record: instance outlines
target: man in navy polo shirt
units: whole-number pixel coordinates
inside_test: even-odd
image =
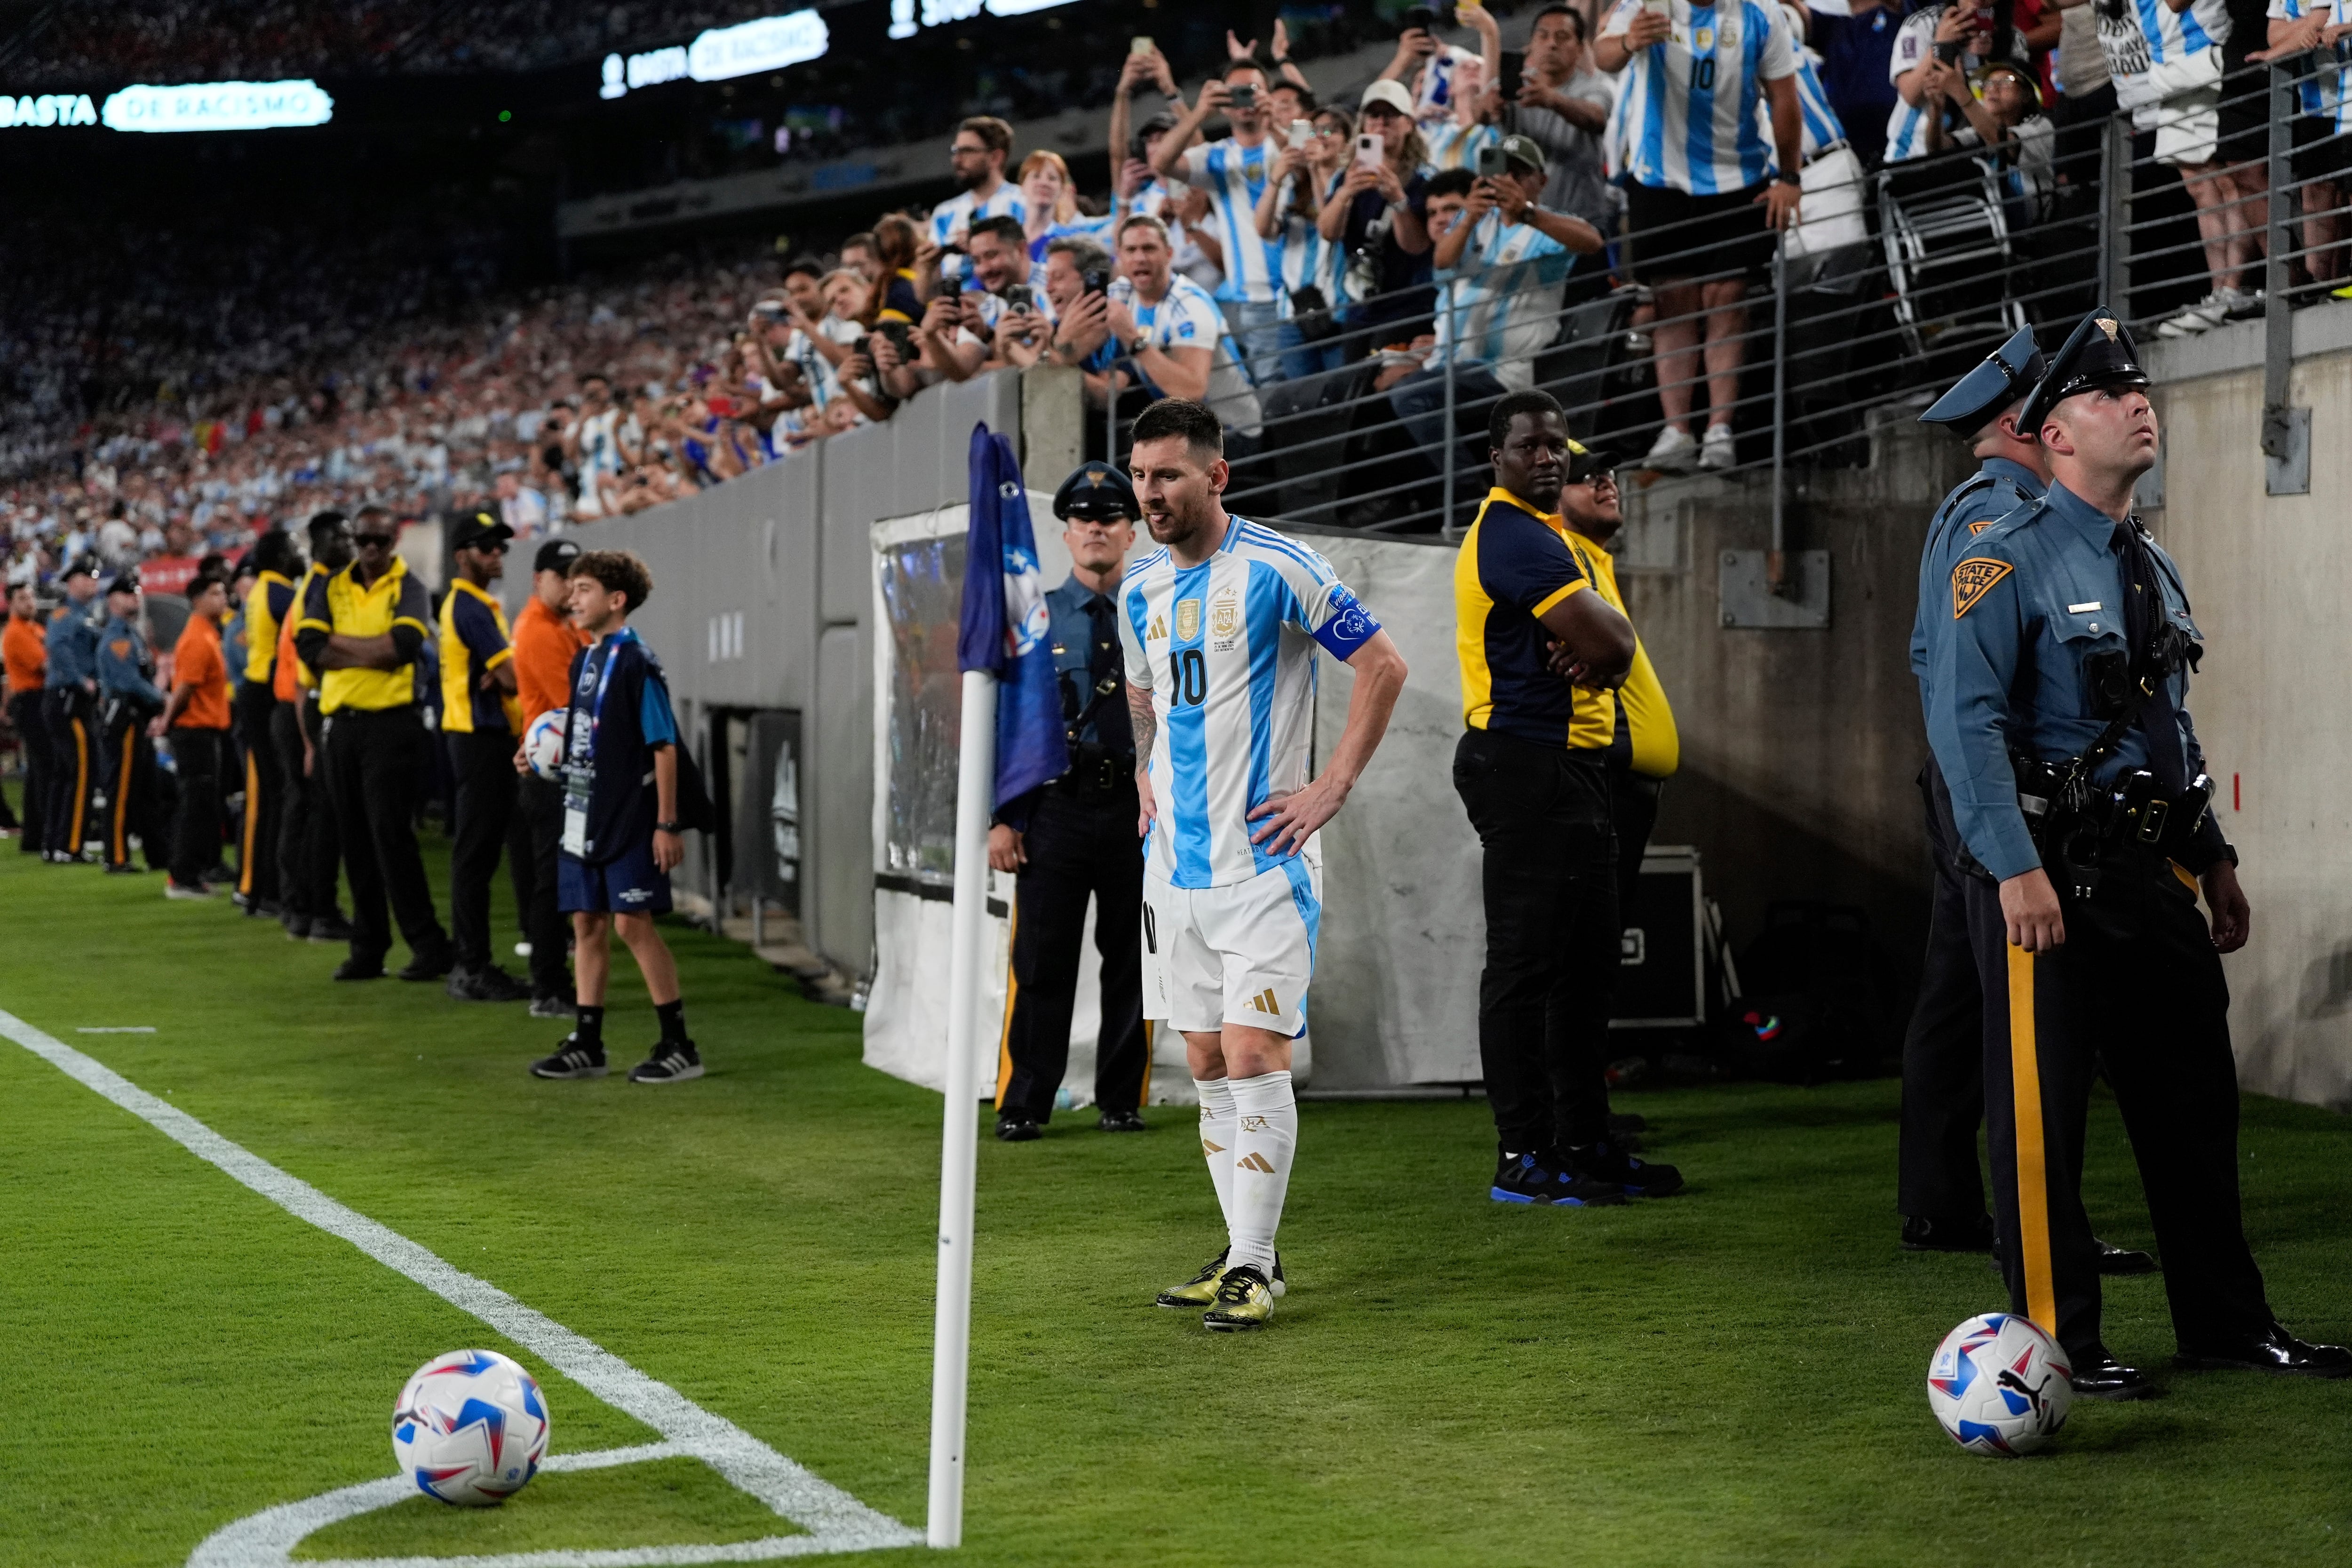
[[[1897,96],[1888,73],[1891,51],[1903,17],[1876,0],[1850,0],[1850,14],[1841,15],[1812,7],[1807,11],[1806,43],[1822,58],[1817,74],[1856,154],[1870,167],[1879,166],[1885,155],[1887,124]]]
[[[607,1072],[602,1030],[611,936],[615,931],[635,958],[660,1021],[660,1039],[628,1078],[637,1083],[674,1083],[704,1076],[698,1052],[686,1032],[677,965],[653,918],[672,908],[668,874],[682,859],[677,727],[660,665],[625,622],[650,594],[650,574],[632,552],[592,551],[581,554],[571,568],[572,620],[593,641],[572,660],[563,770],[563,826],[558,863],[558,903],[573,920],[576,1025],[556,1053],[531,1065],[532,1075],[548,1079],[593,1079]]]

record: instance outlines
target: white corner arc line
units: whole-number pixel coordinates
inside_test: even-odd
[[[633,1549],[627,1552],[530,1553],[514,1559],[467,1559],[476,1568],[504,1563],[564,1563],[575,1568],[625,1568],[628,1564],[744,1561],[754,1547],[772,1547],[761,1557],[868,1550],[924,1543],[925,1535],[864,1504],[735,1426],[488,1282],[464,1273],[425,1248],[260,1158],[99,1062],[2,1009],[0,1034],[146,1122],[233,1179],[474,1316],[606,1403],[661,1434],[670,1449],[704,1460],[731,1483],[809,1532],[804,1536],[719,1547]],[[190,1561],[192,1567],[224,1568],[250,1558],[205,1557],[206,1542]],[[557,1468],[594,1468],[585,1453]]]

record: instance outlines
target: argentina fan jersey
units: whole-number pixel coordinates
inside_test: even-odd
[[[1255,208],[1276,159],[1271,143],[1265,141],[1246,149],[1230,137],[1187,150],[1181,166],[1190,185],[1208,191],[1213,200],[1213,217],[1224,256],[1224,280],[1215,295],[1218,300],[1269,304],[1281,298],[1276,282],[1278,268],[1275,245],[1264,239],[1255,226]]]
[[[1118,626],[1129,685],[1150,693],[1158,728],[1148,768],[1158,813],[1144,847],[1148,868],[1176,889],[1202,889],[1243,882],[1288,859],[1250,841],[1249,812],[1275,794],[1294,791],[1308,784],[1315,644],[1344,661],[1381,629],[1318,553],[1272,530],[1235,516],[1220,548],[1201,565],[1179,569],[1165,549],[1154,550],[1129,569],[1118,596]]]
[[[1795,46],[1777,0],[1722,0],[1712,5],[1691,5],[1687,0],[1669,0],[1671,32],[1666,41],[1635,52],[1623,71],[1620,97],[1626,171],[1642,184],[1701,195],[1733,193],[1764,181],[1772,158],[1769,144],[1759,129],[1757,110],[1764,81],[1790,77],[1795,71]],[[1602,32],[1622,37],[1643,7],[1641,0],[1622,0]]]

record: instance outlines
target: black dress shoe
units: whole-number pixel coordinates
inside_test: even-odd
[[[2191,1349],[2185,1347],[2176,1358],[2176,1365],[2196,1369],[2249,1369],[2284,1375],[2338,1379],[2352,1375],[2352,1351],[2340,1346],[2314,1344],[2294,1338],[2282,1325],[2273,1321],[2267,1330],[2235,1344],[2209,1344]]]
[[[1103,1111],[1098,1118],[1097,1130],[1106,1132],[1141,1132],[1149,1129],[1136,1110],[1119,1111]]]
[[[2158,1390],[2141,1372],[2120,1363],[2101,1345],[2088,1355],[2074,1357],[2070,1381],[2075,1396],[2118,1402],[2154,1398]]]
[[[1034,1141],[1042,1137],[1042,1130],[1035,1121],[1018,1114],[1005,1114],[998,1117],[995,1126],[995,1135],[1000,1141],[1010,1142]]]
[[[2098,1274],[2108,1277],[2144,1275],[2159,1272],[2156,1258],[2147,1251],[2119,1247],[2095,1237],[2094,1243]]]
[[[399,972],[397,977],[402,980],[414,983],[438,980],[449,974],[455,967],[455,952],[453,944],[446,943],[439,947],[413,954],[411,963]]]
[[[1963,1253],[1983,1253],[1991,1251],[1994,1240],[1993,1223],[1988,1215],[1964,1219],[1906,1216],[1901,1229],[1901,1247],[1906,1250]]]
[[[383,977],[385,972],[381,958],[365,958],[353,954],[346,959],[334,972],[332,978],[337,982],[374,980]]]

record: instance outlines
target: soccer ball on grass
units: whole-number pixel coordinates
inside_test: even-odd
[[[2041,1447],[2064,1426],[2072,1405],[2071,1370],[2067,1355],[2038,1324],[2021,1315],[1991,1312],[1965,1321],[1946,1336],[1931,1361],[1927,1384],[1931,1408],[1948,1434],[1965,1449],[1988,1456],[2017,1457]]]
[[[551,1429],[546,1405],[538,1384],[527,1371],[508,1357],[482,1350],[460,1350],[434,1358],[412,1377],[400,1394],[392,1422],[395,1462],[423,1492],[449,1504],[478,1507],[495,1506],[527,1485],[546,1454]]]

